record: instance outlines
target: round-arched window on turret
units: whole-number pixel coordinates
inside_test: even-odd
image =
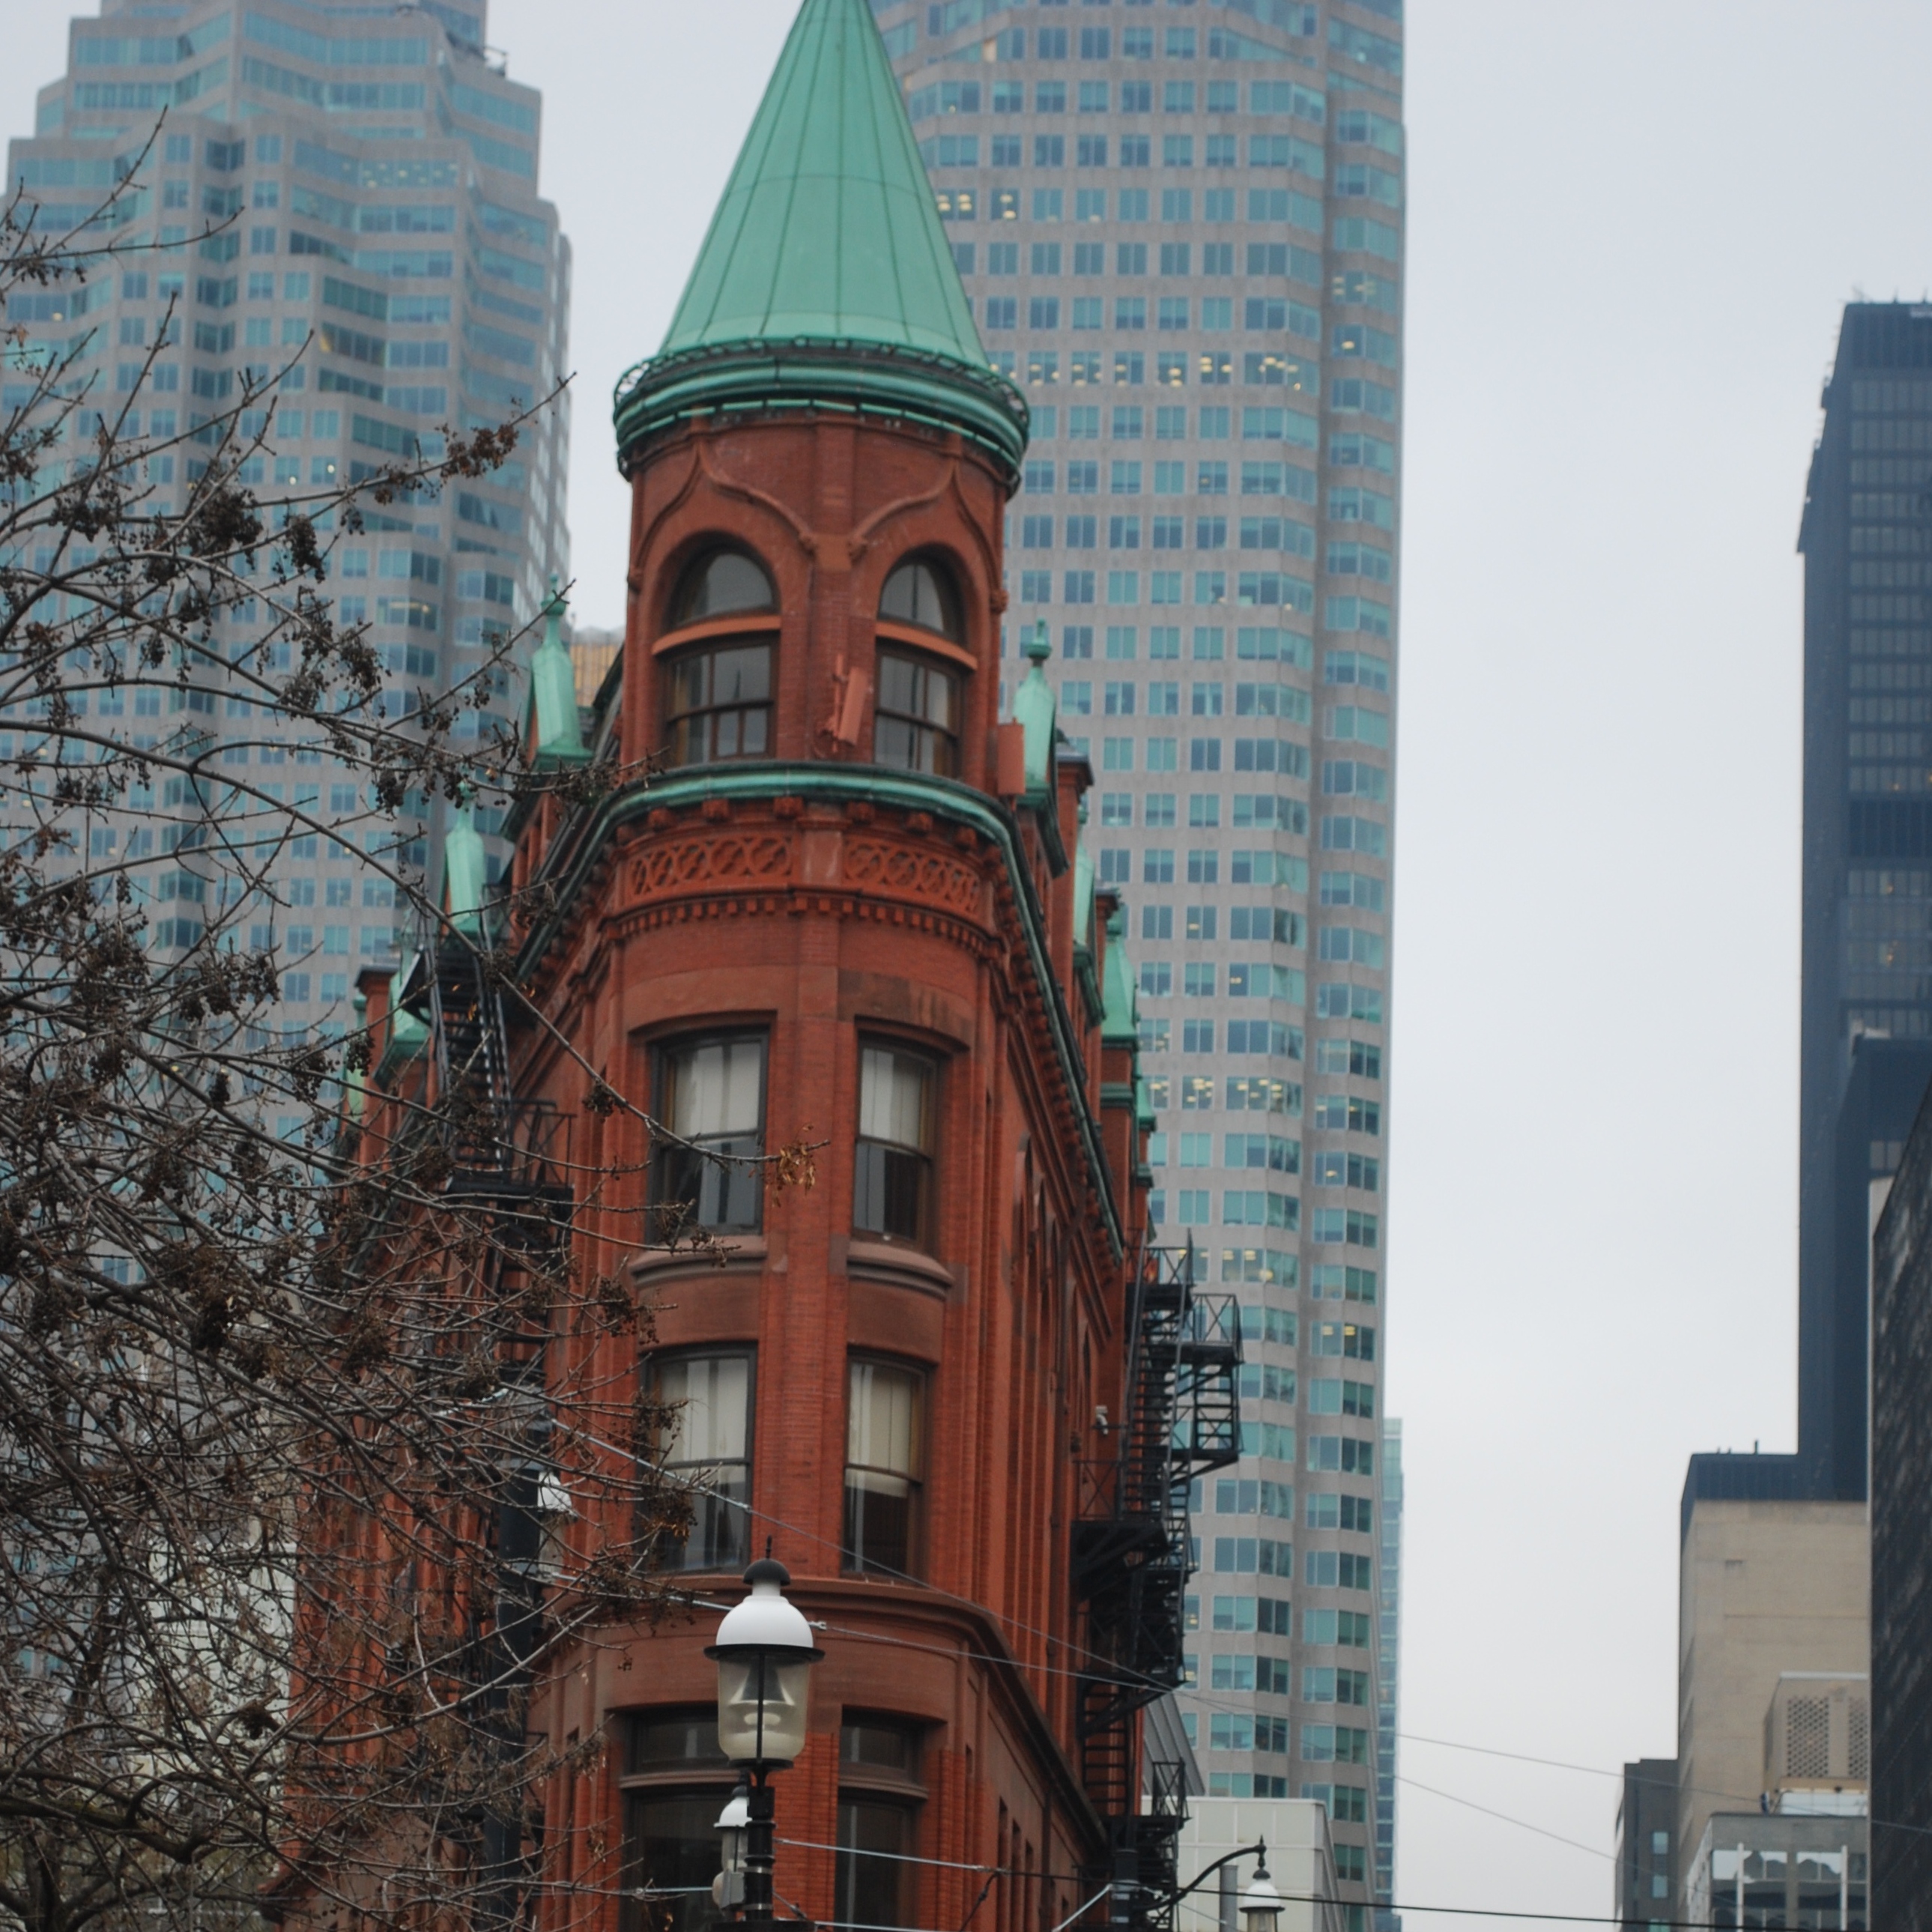
[[[717,550],[701,556],[686,570],[672,602],[670,628],[676,628],[736,614],[774,611],[778,606],[771,581],[764,568],[750,556],[736,550]]]
[[[963,645],[965,641],[963,615],[956,587],[943,566],[928,559],[914,558],[898,564],[888,577],[881,594],[879,619],[928,630]]]

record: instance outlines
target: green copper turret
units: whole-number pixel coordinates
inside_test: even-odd
[[[658,356],[628,370],[617,387],[614,410],[621,469],[652,436],[688,414],[802,406],[898,416],[958,432],[986,450],[1015,481],[1028,434],[1026,404],[1012,385],[988,369],[896,83],[866,0],[804,0]]]

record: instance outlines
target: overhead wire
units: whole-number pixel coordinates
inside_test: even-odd
[[[1236,1696],[1218,1697],[1198,1685],[1172,1686],[1138,1671],[1126,1670],[1063,1634],[1044,1631],[996,1610],[884,1565],[880,1574],[919,1586],[939,1599],[967,1607],[995,1625],[1029,1636],[1105,1666],[1113,1676],[1162,1694],[1180,1688],[1197,1704],[1239,1715],[1252,1712],[1252,1705]],[[1090,1671],[980,1651],[964,1645],[928,1645],[889,1633],[864,1630],[825,1619],[808,1619],[815,1628],[831,1634],[958,1660],[1078,1680],[1090,1677]],[[840,1543],[641,1457],[653,1471],[743,1510],[746,1516],[824,1548],[843,1552]],[[1400,1739],[1613,1779],[1623,1778],[1622,1772],[1414,1733],[1396,1732]],[[1397,1781],[1560,1844],[1608,1859],[1616,1855],[1396,1772]],[[1740,1803],[1756,1803],[1757,1796],[1692,1787],[1682,1787]],[[1895,1821],[1870,1820],[1882,1828],[1924,1834],[1932,1829]],[[686,1599],[695,1607],[724,1610],[731,1607],[694,1597]],[[989,1868],[974,1866],[962,1868],[986,1871]],[[1661,1928],[1666,1922],[1646,1922]]]

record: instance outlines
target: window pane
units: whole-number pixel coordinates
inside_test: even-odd
[[[860,1137],[855,1150],[854,1228],[914,1243],[926,1238],[932,1129],[934,1069],[924,1060],[882,1047],[862,1048]]]
[[[957,639],[961,632],[951,587],[933,566],[916,560],[900,565],[889,577],[880,598],[880,615],[882,619],[910,624]]]
[[[697,1146],[663,1145],[658,1151],[653,1201],[659,1208],[684,1207],[698,1224],[710,1228],[747,1230],[758,1226],[762,1178],[755,1166],[726,1165],[711,1155],[750,1159],[761,1152],[764,1040],[759,1036],[742,1036],[667,1048],[662,1055],[658,1106],[664,1124],[673,1132]]]
[[[674,1465],[741,1463],[746,1460],[748,1434],[749,1360],[745,1356],[677,1358],[663,1365],[660,1376],[660,1399],[666,1406],[677,1409],[664,1448],[664,1460]]]
[[[843,1724],[841,1734],[841,1759],[846,1763],[895,1771],[910,1775],[914,1769],[913,1733],[901,1724],[860,1722]]]
[[[668,664],[665,675],[667,754],[674,765],[765,755],[770,744],[773,653],[767,644],[731,643],[683,654]]]
[[[712,657],[712,701],[722,706],[766,699],[770,695],[770,652],[764,646],[751,646],[719,650]]]
[[[844,1800],[839,1804],[836,1890],[837,1923],[860,1927],[895,1927],[904,1924],[904,1901],[911,1894],[904,1880],[911,1840],[910,1813],[902,1805],[868,1800]]]
[[[675,1074],[670,1096],[670,1117],[666,1124],[675,1132],[692,1139],[758,1133],[761,1124],[762,1042],[747,1039],[709,1043],[677,1053],[674,1059]]]
[[[716,553],[698,562],[684,580],[674,606],[674,624],[693,623],[738,611],[769,610],[776,608],[771,587],[762,569],[750,559],[736,553]]]
[[[872,1362],[854,1360],[850,1370],[846,1503],[848,1552],[854,1567],[910,1572],[914,1547],[914,1520],[921,1459],[922,1378],[912,1372]]]
[[[658,1366],[656,1389],[658,1401],[673,1412],[660,1451],[661,1460],[675,1476],[692,1486],[687,1496],[691,1526],[682,1541],[664,1552],[666,1560],[687,1570],[717,1570],[741,1568],[748,1550],[749,1445],[752,1409],[752,1359],[747,1354],[673,1358]]]
[[[856,1466],[916,1479],[920,1476],[920,1432],[922,1378],[914,1372],[862,1360],[851,1364],[851,1395],[848,1430],[848,1460]]]
[[[881,650],[878,660],[878,688],[874,729],[874,761],[896,768],[943,776],[953,776],[958,770],[957,720],[959,707],[959,680],[948,670],[899,655]]]
[[[686,1764],[725,1766],[726,1762],[718,1744],[716,1706],[712,1705],[668,1713],[648,1713],[638,1715],[628,1725],[628,1746],[624,1768],[630,1772],[664,1771]]]
[[[862,1052],[860,1132],[862,1136],[929,1152],[928,1105],[932,1070],[923,1061],[885,1048],[867,1047]]]

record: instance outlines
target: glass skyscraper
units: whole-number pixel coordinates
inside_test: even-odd
[[[1927,482],[1932,472],[1932,308],[1888,302],[1847,305],[1808,483],[1798,547],[1804,556],[1804,740],[1801,1121],[1799,1472],[1808,1494],[1856,1500],[1867,1494],[1868,1303],[1874,1196],[1893,1172],[1932,1072],[1932,542],[1928,542]]]
[[[566,367],[570,256],[554,208],[537,195],[540,99],[485,50],[485,0],[381,7],[337,0],[104,0],[100,17],[72,22],[68,73],[39,92],[34,135],[10,143],[8,176],[54,232],[88,217],[161,125],[110,231],[130,250],[80,287],[13,296],[6,321],[25,330],[0,404],[15,407],[32,389],[21,358],[79,346],[88,400],[110,415],[128,403],[145,356],[164,345],[128,433],[189,442],[148,464],[158,509],[176,508],[244,378],[261,383],[294,360],[279,388],[267,447],[244,464],[242,479],[267,502],[441,449],[441,430],[494,424],[550,392]],[[364,532],[341,535],[327,584],[340,621],[366,623],[400,693],[448,688],[485,662],[487,634],[520,626],[542,607],[550,572],[566,574],[567,416],[559,408],[531,424],[504,466],[430,502],[364,506]],[[250,944],[278,946],[289,1023],[340,1026],[358,970],[398,961],[400,914],[370,868],[355,775],[333,766],[316,736],[256,714],[208,668],[177,694],[183,716],[128,720],[136,745],[194,725],[220,746],[203,812],[244,809],[236,783],[345,827],[341,838],[298,838],[278,866],[272,900],[233,908]],[[162,947],[191,942],[230,885],[205,848],[140,881],[154,896],[152,935]],[[430,801],[411,799],[401,832],[404,857],[432,862],[437,829]],[[489,710],[466,711],[460,730],[487,736],[519,703],[508,681]],[[25,721],[0,716],[0,758],[12,757]],[[263,412],[244,412],[239,428],[250,438],[263,428]],[[83,412],[70,433],[91,440],[94,417]]]
[[[1203,1276],[1241,1293],[1245,1345],[1243,1462],[1198,1496],[1195,1682],[1181,1698],[1211,1794],[1328,1800],[1341,1875],[1358,1917],[1393,1869],[1393,1784],[1378,1705],[1394,1688],[1378,1599],[1394,1568],[1382,1533],[1380,1390],[1405,181],[1400,0],[873,1],[991,361],[1023,386],[1034,414],[1024,489],[1009,512],[1006,651],[1046,625],[1063,729],[1095,768],[1097,811],[1088,830],[1100,880],[1126,898],[1156,1126],[1151,1149],[1163,1238],[1194,1245]]]

